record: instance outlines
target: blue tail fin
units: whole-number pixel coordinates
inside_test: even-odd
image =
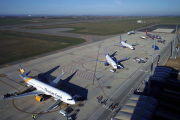
[[[120,44],[122,40],[121,35],[120,34]]]

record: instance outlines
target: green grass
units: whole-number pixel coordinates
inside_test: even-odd
[[[68,31],[65,32],[74,33],[82,34],[95,35],[111,35],[123,33],[126,31],[128,31],[139,28],[144,27],[152,24],[150,23],[138,24],[136,23],[138,19],[127,19],[125,20],[111,20],[107,21],[89,22],[85,23],[67,24],[53,25],[41,26],[37,26],[27,27],[24,29],[43,29],[60,28],[74,28],[74,30]]]
[[[172,24],[179,23],[180,25],[180,17],[160,17],[156,18],[152,17],[154,18],[146,18],[140,19],[145,21],[147,22],[142,24],[136,23],[138,19],[131,19],[113,20],[105,21],[91,22],[83,23],[67,24],[51,25],[41,26],[37,26],[27,27],[24,29],[43,29],[60,28],[73,28],[75,29],[70,31],[66,31],[64,32],[73,33],[81,34],[96,35],[112,35],[124,33],[124,32],[145,27],[155,24]]]
[[[0,65],[15,61],[31,57],[46,53],[58,50],[65,48],[85,42],[85,40],[84,39],[65,37],[49,35],[46,35],[30,33],[19,32],[11,31],[6,31],[0,30],[0,57]]]
[[[0,19],[0,26],[10,25],[14,25],[27,24],[43,23],[48,23],[63,22],[73,21],[77,21],[80,19],[53,19],[39,18],[31,18],[25,17],[27,18],[17,18],[9,19],[11,18],[5,19]]]

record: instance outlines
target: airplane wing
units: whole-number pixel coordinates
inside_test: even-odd
[[[105,63],[107,61],[101,61],[97,60],[93,60],[91,61],[96,61]]]
[[[140,43],[138,43],[137,42],[130,45],[135,46],[139,44]]]
[[[124,61],[129,59],[130,57],[128,59],[127,55],[126,58],[118,60],[116,60],[116,63]]]
[[[2,99],[10,99],[22,97],[30,96],[40,94],[44,94],[45,92],[38,90],[36,91],[35,91],[27,93],[22,94],[15,96],[4,98]]]
[[[124,47],[125,46],[121,45],[114,44],[114,46]]]
[[[52,86],[56,86],[59,82],[64,74],[63,70],[62,73],[62,74],[54,80],[52,80],[54,81],[49,84]]]

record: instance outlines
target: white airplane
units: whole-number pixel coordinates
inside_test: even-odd
[[[148,39],[144,36],[139,37],[142,39]]]
[[[109,71],[113,72],[117,71],[115,70],[119,68],[119,69],[123,69],[124,68],[123,65],[120,64],[120,62],[124,61],[129,59],[129,57],[128,59],[126,55],[126,58],[119,60],[115,60],[117,59],[113,56],[117,53],[115,52],[111,55],[110,56],[108,52],[107,54],[107,47],[106,49],[106,54],[104,54],[106,59],[106,61],[92,60],[94,61],[103,62],[105,66],[108,66],[110,64],[114,69]]]
[[[32,86],[36,88],[36,91],[26,93],[15,96],[3,98],[4,99],[10,99],[29,96],[35,95],[36,96],[36,100],[40,102],[42,102],[44,99],[40,95],[44,94],[53,96],[55,101],[57,101],[53,106],[59,101],[62,101],[68,104],[75,104],[75,101],[71,95],[63,91],[56,88],[55,87],[58,83],[63,75],[64,75],[63,71],[61,72],[63,73],[52,82],[49,84],[45,84],[47,83],[42,82],[36,78],[32,78],[27,76],[27,74],[25,74],[24,69],[23,70],[20,64],[19,65],[21,74],[19,74],[22,79],[29,85],[27,86]],[[47,75],[46,73],[45,75]]]
[[[114,44],[114,46],[119,46],[125,48],[127,47],[131,49],[131,50],[135,50],[136,49],[132,46],[138,45],[138,43],[137,42],[133,44],[129,44],[125,42],[128,40],[124,41],[121,39],[121,34],[120,36],[120,41],[121,45],[118,45]]]
[[[135,34],[136,33],[134,29],[133,31],[127,32],[128,35]]]

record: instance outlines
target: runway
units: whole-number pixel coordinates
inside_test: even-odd
[[[74,119],[81,120],[91,120],[108,118],[112,114],[112,110],[106,109],[109,104],[123,101],[122,102],[126,100],[126,96],[133,91],[136,87],[146,75],[149,69],[151,61],[153,39],[149,38],[145,40],[138,38],[142,35],[145,35],[145,32],[138,32],[137,34],[128,36],[126,35],[122,35],[122,39],[127,41],[130,44],[135,43],[136,41],[140,44],[136,46],[134,51],[127,48],[118,47],[111,44],[118,44],[119,40],[119,36],[112,36],[106,39],[104,38],[98,41],[88,44],[82,46],[76,47],[70,49],[45,56],[40,56],[35,59],[21,62],[21,64],[25,69],[26,72],[31,71],[30,76],[36,76],[40,73],[43,73],[59,65],[61,65],[59,69],[52,73],[52,76],[56,77],[60,75],[62,69],[65,74],[62,79],[64,81],[68,79],[69,83],[65,84],[66,82],[63,83],[63,88],[72,92],[79,93],[79,94],[84,93],[87,89],[87,100],[77,102],[75,106],[71,106],[74,110],[71,114]],[[36,101],[34,95],[29,97],[19,98],[11,100],[0,100],[0,119],[11,119],[16,120],[23,119],[30,120],[32,114],[37,114],[42,111],[45,110],[56,102],[51,98],[45,101],[41,102]],[[15,92],[20,90],[21,91],[26,89],[25,84],[19,76],[19,68],[18,64],[14,64],[4,68],[0,69],[0,73],[1,75],[0,80],[1,84],[0,85],[1,89],[0,93],[1,97],[8,92],[9,93]],[[105,56],[99,53],[105,53],[105,46],[110,54],[117,51],[115,58],[120,59],[125,58],[127,55],[130,59],[121,63],[126,68],[124,69],[117,70],[117,73],[111,73],[109,70],[113,68],[110,66],[106,66],[102,63],[97,63],[91,59],[105,60]],[[166,55],[169,47],[170,42],[174,39],[174,35],[170,33],[158,33],[166,40],[166,44],[158,43],[156,44],[161,49],[155,53],[158,55],[162,55],[163,60]],[[59,110],[68,107],[64,104],[63,104],[49,113],[44,114],[37,119],[41,120],[45,120],[52,119],[56,120],[63,119],[67,119],[59,114]],[[140,57],[144,58],[147,57],[149,58],[148,62],[144,64],[142,63],[140,64],[132,60],[133,57]],[[103,95],[103,100],[108,99],[106,106],[101,104],[97,102],[97,97]],[[79,104],[83,104],[83,106],[79,108]],[[49,31],[44,30],[45,34]],[[157,56],[155,61],[157,63]],[[75,110],[79,109],[79,111]]]

